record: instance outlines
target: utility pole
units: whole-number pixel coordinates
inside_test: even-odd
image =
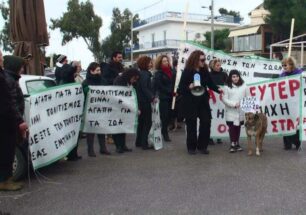
[[[131,65],[133,68],[133,13],[131,13]]]
[[[211,49],[214,49],[214,0],[211,0],[211,7],[210,5],[211,13]]]

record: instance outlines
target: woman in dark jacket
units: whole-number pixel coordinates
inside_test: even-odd
[[[138,68],[140,69],[140,77],[136,87],[137,93],[138,102],[140,113],[138,120],[136,143],[135,142],[136,147],[141,147],[145,150],[150,149],[148,145],[148,137],[152,124],[152,113],[151,102],[155,101],[152,87],[151,82],[152,75],[150,71],[153,67],[152,58],[145,56],[141,56],[137,61]]]
[[[171,68],[169,58],[165,55],[162,55],[158,56],[155,63],[155,67],[156,71],[154,77],[154,89],[156,93],[159,98],[160,102],[159,109],[160,107],[160,115],[162,127],[161,133],[162,133],[164,140],[168,142],[171,141],[168,134],[168,127],[170,119],[171,108],[171,104],[173,93],[173,81],[174,83],[173,76],[173,72]]]
[[[280,77],[286,77],[288,76],[301,74],[303,72],[302,70],[297,68],[296,65],[296,60],[291,57],[287,57],[289,58],[284,58],[282,61],[283,72],[280,75]],[[288,150],[292,149],[292,145],[296,145],[295,146],[297,150],[300,148],[301,144],[299,137],[299,130],[297,130],[296,134],[288,136],[284,136],[283,138],[284,146],[284,150]]]
[[[216,84],[218,86],[224,86],[227,80],[228,75],[226,74],[228,73],[224,72],[222,67],[221,66],[221,60],[219,59],[214,59],[210,61],[209,65],[210,71],[210,75],[215,85]],[[220,144],[222,144],[222,140],[221,139],[217,139],[217,143]],[[214,145],[214,142],[211,138],[210,140],[210,144],[213,145]]]
[[[82,84],[85,95],[86,96],[89,90],[89,85],[96,86],[102,86],[107,85],[107,84],[106,80],[102,78],[101,73],[100,66],[97,62],[94,62],[90,63],[87,69],[86,79]],[[91,157],[96,157],[96,155],[94,151],[94,140],[95,134],[91,133],[86,134],[88,149],[88,156]],[[107,150],[105,143],[105,134],[97,134],[100,147],[100,154],[104,154],[108,155],[112,154]]]
[[[138,70],[134,68],[131,68],[124,72],[114,80],[114,85],[121,86],[125,86],[132,87],[135,85],[139,78],[140,74]],[[116,152],[118,153],[131,152],[132,150],[133,149],[129,149],[126,145],[126,134],[122,133],[118,134],[113,134],[112,136],[114,140],[114,142],[116,146]]]
[[[207,149],[210,136],[211,116],[211,111],[209,103],[209,94],[207,90],[207,87],[214,91],[218,93],[223,91],[215,85],[211,79],[208,69],[207,64],[205,64],[205,54],[201,51],[197,50],[192,52],[186,63],[186,65],[181,77],[179,85],[178,92],[182,96],[183,114],[186,120],[187,132],[187,148],[189,154],[195,154],[197,149],[204,154],[209,154],[209,151]],[[200,76],[200,81],[201,85],[204,89],[204,94],[200,96],[193,95],[191,91],[194,87],[194,75],[197,74]],[[197,117],[200,121],[199,134],[197,138]]]

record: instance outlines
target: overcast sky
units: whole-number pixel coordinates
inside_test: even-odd
[[[148,0],[144,1],[138,0],[114,0],[110,1],[104,0],[91,0],[94,6],[95,13],[103,18],[103,25],[100,31],[101,35],[101,39],[104,38],[110,34],[109,26],[111,21],[112,11],[113,7],[118,7],[122,10],[128,8],[133,12],[138,12],[141,18],[145,18],[162,12],[169,11],[183,12],[184,11],[187,0]],[[59,30],[52,31],[48,29],[50,33],[50,45],[46,48],[47,56],[53,53],[59,53],[67,55],[70,60],[81,60],[84,68],[93,60],[92,54],[87,49],[86,45],[81,39],[77,40],[76,39],[64,46],[61,45],[61,35]],[[214,0],[215,4],[215,13],[218,14],[218,10],[222,7],[231,10],[239,11],[244,18],[244,25],[249,23],[248,13],[264,1],[262,0]],[[50,25],[50,18],[59,18],[67,9],[67,4],[68,0],[44,0],[47,24]],[[211,4],[211,0],[189,0],[189,12],[210,15],[210,10],[201,8],[201,6],[208,6]],[[0,23],[0,28],[2,28],[2,23]],[[150,7],[153,3],[154,6]],[[155,6],[154,3],[158,3]]]

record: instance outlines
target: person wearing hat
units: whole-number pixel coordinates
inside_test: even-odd
[[[74,67],[70,64],[68,64],[67,56],[63,55],[60,55],[57,60],[56,68],[55,72],[56,82],[58,85],[70,83],[74,83],[75,81],[75,79],[76,67]]]
[[[2,52],[0,51],[0,122],[0,191],[13,191],[18,190],[22,188],[22,183],[17,183],[12,180],[13,167],[13,163],[15,154],[15,146],[19,143],[20,137],[23,138],[26,136],[27,126],[22,117],[24,108],[23,97],[22,100],[18,97],[23,95],[18,84],[18,80],[23,69],[24,62],[22,58],[17,57],[13,56],[5,56],[4,65],[3,65],[3,61]],[[4,71],[3,67],[7,69]]]

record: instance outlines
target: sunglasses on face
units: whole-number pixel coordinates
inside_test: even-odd
[[[204,58],[205,59],[200,59],[200,62],[205,62],[206,59]]]

